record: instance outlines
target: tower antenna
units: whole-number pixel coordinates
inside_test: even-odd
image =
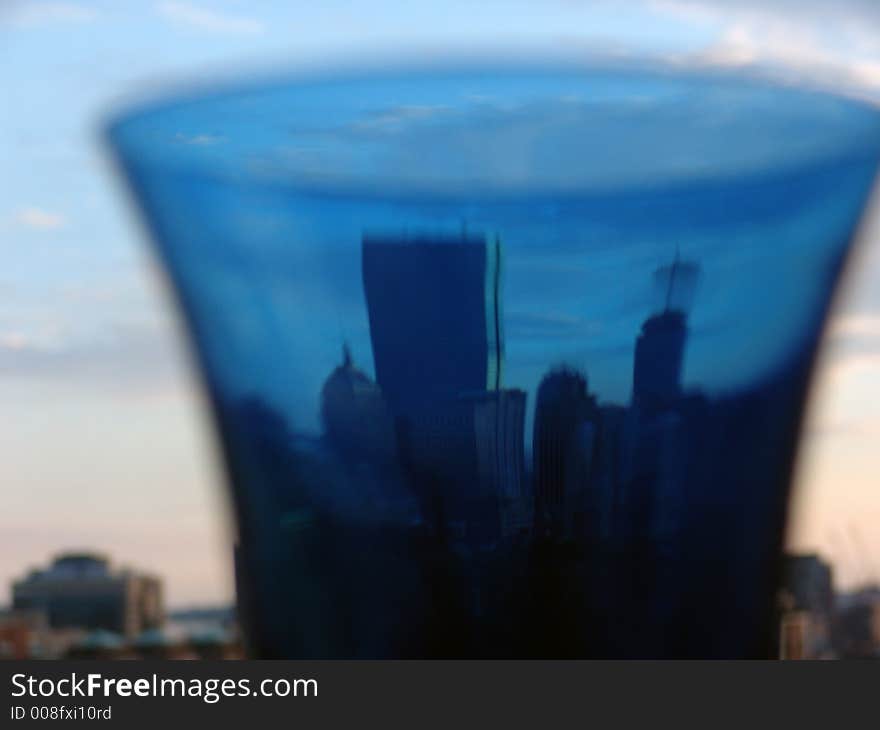
[[[674,260],[670,270],[669,282],[667,288],[664,313],[669,311],[674,282],[680,261],[680,252],[679,245],[676,243],[676,250]]]

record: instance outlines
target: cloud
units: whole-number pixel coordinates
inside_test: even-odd
[[[7,10],[5,21],[15,27],[33,27],[56,24],[67,24],[88,22],[96,18],[97,14],[94,9],[70,2],[24,2],[15,4]]]
[[[852,313],[835,318],[830,324],[826,338],[827,359],[829,370],[836,379],[864,372],[866,368],[875,368],[880,375],[880,315],[871,313]]]
[[[6,350],[15,351],[24,349],[29,345],[29,341],[26,336],[19,332],[0,332],[0,350]]]
[[[880,412],[876,384],[880,378],[880,354],[855,354],[835,359],[820,371],[816,390],[805,426],[805,436],[820,439],[841,438],[841,444],[853,448],[873,447],[880,435]]]
[[[833,358],[829,365],[825,376],[830,380],[832,387],[840,386],[841,382],[868,375],[875,379],[880,375],[880,351],[872,352],[853,352],[840,355]]]
[[[876,338],[878,347],[880,350],[880,314],[851,314],[838,317],[832,321],[829,332],[829,336],[835,339],[840,338]]]
[[[875,94],[880,88],[880,33],[880,3],[852,0],[836,3],[784,0],[772,4],[750,0],[723,2],[719,0],[647,0],[647,8],[712,34],[712,40],[700,50],[680,55],[679,62],[728,67],[756,67],[782,74],[784,80],[804,82],[850,92],[869,91]]]
[[[445,105],[403,105],[385,109],[355,122],[352,126],[355,131],[380,132],[393,132],[402,129],[404,125],[412,121],[429,119],[448,110]]]
[[[835,420],[828,417],[815,419],[806,423],[804,431],[804,437],[824,439],[835,438],[843,438],[849,440],[871,436],[876,432],[876,428],[871,429],[872,423],[864,420],[843,417],[839,417]]]
[[[28,207],[20,210],[15,214],[14,219],[17,224],[27,228],[47,230],[57,229],[63,227],[66,222],[65,218],[60,214],[35,207]]]
[[[702,54],[706,60],[720,65],[738,66],[770,61],[800,67],[829,62],[829,54],[811,30],[769,17],[759,17],[734,23]]]
[[[181,360],[171,337],[155,327],[144,324],[117,324],[108,328],[100,337],[71,339],[67,338],[38,338],[19,331],[0,331],[0,378],[7,379],[12,377],[73,382],[79,385],[89,384],[104,389],[120,388],[131,391],[151,390],[165,386],[179,378]]]
[[[813,437],[842,437],[847,443],[875,441],[880,433],[880,314],[869,311],[859,312],[852,311],[835,316],[829,324],[821,360],[817,374],[816,390],[806,428],[806,435]]]
[[[216,144],[222,142],[225,138],[221,136],[204,133],[189,135],[182,133],[177,133],[175,140],[180,143],[183,144],[199,146],[204,146]]]
[[[697,22],[709,23],[714,21],[722,14],[730,15],[734,14],[753,13],[772,14],[778,17],[790,17],[795,10],[800,17],[810,17],[841,21],[851,18],[862,22],[880,22],[880,7],[875,0],[839,0],[833,4],[823,0],[774,0],[773,4],[762,0],[646,0],[649,7]]]
[[[156,9],[159,15],[175,25],[213,33],[238,34],[258,34],[264,32],[266,26],[260,21],[251,17],[227,14],[211,10],[187,3],[168,0],[157,5]]]
[[[859,401],[860,407],[865,407],[873,396],[868,394],[877,392],[875,384],[880,383],[880,316],[871,314],[851,314],[839,317],[831,322],[828,332],[823,357],[819,369],[819,383],[823,390],[827,388],[829,393],[840,395],[846,393],[860,392],[864,395]]]

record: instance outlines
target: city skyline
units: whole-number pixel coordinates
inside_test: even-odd
[[[464,652],[482,656],[529,653],[531,646],[563,656],[729,656],[767,651],[749,627],[763,625],[774,590],[775,551],[780,549],[778,500],[786,486],[788,446],[816,322],[802,322],[806,344],[739,391],[717,393],[683,379],[695,336],[688,320],[701,307],[692,294],[702,267],[680,256],[643,276],[658,285],[661,296],[645,312],[631,352],[629,395],[621,401],[600,400],[588,385],[589,363],[544,366],[537,385],[515,379],[524,372],[512,366],[511,384],[486,375],[508,369],[505,352],[501,266],[503,242],[469,228],[467,233],[364,236],[361,245],[362,275],[376,380],[357,368],[348,345],[320,389],[323,432],[317,436],[303,429],[309,406],[292,407],[277,387],[243,388],[234,372],[214,381],[247,539],[242,545],[241,580],[256,607],[248,624],[258,628],[256,645],[271,655],[317,656],[396,652],[416,656]],[[367,634],[349,633],[352,621],[377,621],[399,612],[395,625]],[[319,620],[300,604],[321,604],[319,641],[304,638],[297,625]],[[426,637],[412,606],[433,605],[431,631]],[[528,400],[535,400],[533,429],[524,423]],[[523,251],[510,250],[503,258],[514,268]],[[530,457],[523,443],[526,431],[534,432]],[[725,283],[709,280],[704,299]],[[212,317],[210,324],[223,330],[225,318]]]

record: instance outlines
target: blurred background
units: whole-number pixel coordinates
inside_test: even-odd
[[[880,6],[866,0],[837,3],[685,0],[636,0],[626,3],[581,0],[444,2],[326,0],[322,2],[162,1],[140,3],[0,0],[0,83],[5,94],[0,120],[0,404],[0,499],[0,655],[241,655],[233,613],[232,538],[215,446],[171,299],[100,138],[101,122],[121,104],[186,80],[200,82],[249,72],[387,57],[453,56],[461,49],[537,54],[550,49],[573,56],[640,54],[668,62],[754,69],[787,80],[804,81],[880,104]],[[783,596],[783,656],[872,656],[880,645],[880,386],[880,206],[870,210],[828,333],[803,441],[789,544],[789,582]],[[55,628],[47,618],[15,611],[15,592],[34,590],[35,571],[48,583],[75,577],[89,584],[110,618],[101,626]],[[207,133],[186,143],[206,146],[218,141]]]

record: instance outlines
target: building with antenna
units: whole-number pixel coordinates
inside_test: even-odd
[[[656,412],[671,407],[681,396],[681,380],[685,346],[688,334],[687,319],[699,274],[699,267],[694,263],[681,261],[677,250],[672,265],[660,267],[654,274],[655,287],[661,297],[655,312],[644,322],[636,344],[633,377],[633,401],[635,406],[647,412]]]

